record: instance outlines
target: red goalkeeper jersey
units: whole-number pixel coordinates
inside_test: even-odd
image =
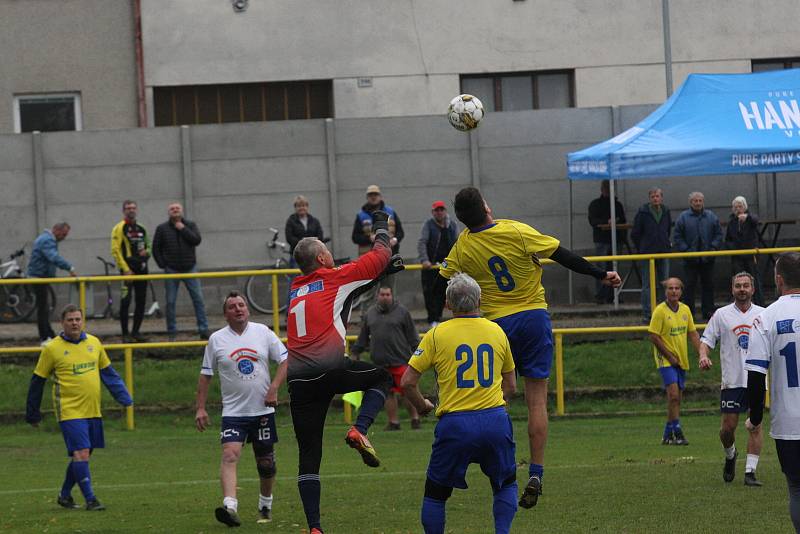
[[[381,275],[387,266],[391,255],[391,250],[382,238],[374,242],[373,249],[355,261],[336,268],[321,268],[308,275],[297,276],[292,282],[287,323],[289,360],[288,369],[289,376],[317,375],[322,372],[340,367],[344,357],[346,328],[349,319],[354,293]]]

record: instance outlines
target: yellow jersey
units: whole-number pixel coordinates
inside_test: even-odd
[[[53,401],[55,414],[58,421],[74,419],[100,417],[101,384],[100,371],[111,364],[106,352],[98,338],[94,336],[82,333],[81,338],[77,343],[66,340],[60,336],[47,343],[40,354],[34,373],[40,377],[53,380]]]
[[[466,273],[477,281],[481,289],[481,308],[486,318],[492,320],[526,310],[547,308],[544,289],[541,283],[542,268],[539,260],[550,256],[560,246],[557,239],[540,233],[526,224],[511,220],[497,219],[489,226],[475,231],[463,230],[440,268],[440,274],[448,279],[460,272]]]
[[[695,332],[696,329],[691,312],[686,304],[679,302],[677,311],[673,311],[666,302],[662,302],[654,309],[647,332],[660,336],[669,350],[678,356],[680,367],[685,370],[689,369],[687,338],[689,332]],[[654,347],[654,356],[657,367],[670,367],[670,363]]]
[[[421,374],[432,367],[435,372],[439,390],[439,402],[436,412],[437,417],[452,412],[481,410],[505,405],[501,385],[503,373],[511,372],[515,368],[508,339],[499,325],[481,317],[460,317],[444,322],[427,332],[409,361],[410,366]]]

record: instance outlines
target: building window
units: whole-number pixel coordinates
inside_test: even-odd
[[[776,59],[769,59],[751,60],[751,69],[752,73],[796,68],[800,68],[800,58],[780,58]]]
[[[319,81],[212,85],[164,87],[153,88],[155,126],[168,126],[238,122],[328,118],[333,117],[332,81]]]
[[[14,96],[14,122],[15,132],[20,133],[36,131],[73,131],[82,129],[80,95],[76,93],[59,93],[55,94],[20,95]]]
[[[478,97],[483,103],[487,111],[504,111],[574,107],[574,71],[546,71],[542,72],[461,75],[461,91]]]

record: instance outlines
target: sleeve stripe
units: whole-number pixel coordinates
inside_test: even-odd
[[[767,360],[763,360],[747,359],[745,363],[749,365],[751,365],[761,367],[765,369],[768,369],[769,365],[769,361]]]

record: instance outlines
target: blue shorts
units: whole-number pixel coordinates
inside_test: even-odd
[[[663,385],[665,389],[670,385],[674,383],[677,383],[679,389],[682,390],[685,388],[685,377],[686,371],[681,368],[671,366],[669,367],[660,367],[659,370],[662,376]]]
[[[747,388],[731,388],[721,390],[720,399],[720,409],[721,413],[743,413],[749,411],[749,404],[747,394]]]
[[[220,435],[221,443],[234,442],[247,443],[256,443],[267,445],[277,442],[278,438],[276,429],[274,412],[272,413],[258,416],[236,417],[223,417],[222,422]]]
[[[545,379],[549,377],[553,359],[553,348],[552,329],[549,315],[546,309],[534,309],[520,312],[493,320],[503,329],[509,340],[516,369],[519,375],[530,378]]]
[[[73,419],[62,421],[59,424],[66,445],[68,456],[72,456],[74,451],[85,449],[89,449],[104,448],[104,438],[103,423],[101,418],[84,418],[80,419]]]
[[[435,438],[426,477],[444,487],[467,489],[465,477],[469,464],[476,463],[480,465],[482,472],[489,478],[493,488],[501,488],[507,480],[516,476],[515,446],[511,421],[504,407],[483,410],[449,413],[442,416],[436,426],[434,434]]]

